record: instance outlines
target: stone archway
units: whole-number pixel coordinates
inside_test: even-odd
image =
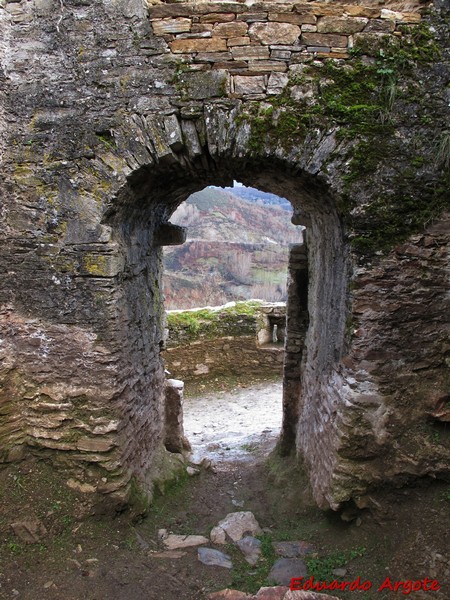
[[[2,161],[1,264],[2,386],[0,396],[2,461],[20,460],[29,450],[69,469],[70,484],[113,503],[127,503],[136,485],[147,493],[164,468],[162,425],[161,307],[158,248],[171,233],[170,214],[190,193],[209,184],[229,183],[233,178],[291,199],[297,221],[308,226],[308,277],[293,254],[290,319],[303,327],[309,313],[305,352],[294,345],[286,365],[284,449],[294,447],[305,463],[318,504],[335,508],[352,499],[364,505],[366,492],[383,482],[400,484],[414,477],[448,473],[448,449],[432,437],[437,407],[447,393],[442,315],[449,314],[446,290],[447,199],[448,181],[445,129],[445,62],[438,50],[446,35],[444,11],[436,7],[423,23],[419,12],[385,10],[371,3],[290,5],[273,14],[270,4],[256,16],[245,4],[224,4],[158,5],[148,13],[141,3],[99,0],[87,4],[67,0],[58,13],[46,2],[14,3],[13,11],[0,6],[4,81],[0,119]],[[229,51],[236,24],[254,40]],[[281,29],[293,35],[289,48],[278,48]],[[311,27],[330,29],[335,21],[343,31],[311,31]],[[420,113],[420,128],[411,116]]]
[[[153,392],[154,396],[150,403],[162,405],[162,377],[158,354],[150,351],[161,346],[162,334],[161,264],[160,247],[171,242],[179,232],[177,227],[170,225],[169,219],[176,206],[194,191],[212,183],[229,183],[236,177],[248,184],[265,188],[290,198],[293,206],[309,214],[308,246],[311,256],[309,306],[303,304],[299,320],[296,315],[300,308],[295,304],[298,284],[291,276],[291,294],[295,305],[290,314],[288,336],[297,339],[288,353],[298,367],[290,372],[291,387],[286,387],[284,400],[285,410],[283,441],[284,452],[300,447],[306,439],[306,433],[291,435],[298,429],[299,399],[292,390],[298,391],[301,378],[314,389],[310,392],[302,394],[307,405],[312,397],[319,398],[318,388],[327,386],[330,377],[336,377],[335,370],[344,351],[345,328],[347,305],[348,251],[345,247],[343,231],[331,198],[325,187],[308,181],[314,179],[305,175],[289,173],[289,165],[278,159],[270,158],[260,162],[228,156],[215,161],[208,172],[204,167],[208,155],[206,151],[198,173],[192,164],[188,170],[179,164],[163,169],[144,166],[130,177],[128,185],[117,194],[116,203],[108,208],[104,221],[114,229],[113,238],[124,258],[123,276],[119,281],[123,313],[130,315],[124,337],[118,344],[124,348],[128,346],[127,355],[131,357],[133,344],[141,339],[140,348],[135,348],[135,363],[147,369],[142,372],[142,379]],[[162,439],[162,414],[141,432],[145,439]],[[302,375],[299,370],[303,349],[296,336],[299,327],[305,329],[305,321],[310,324]],[[327,444],[327,436],[323,435],[313,443],[317,450],[313,460],[318,464]],[[145,444],[131,429],[127,437],[137,446],[144,449]],[[149,403],[148,392],[144,395],[140,386],[138,394],[146,407]],[[291,271],[298,274],[299,268],[291,259]],[[316,370],[319,366],[321,375],[307,374],[308,369]],[[312,195],[310,189],[321,191],[316,198]],[[308,410],[323,410],[319,402],[315,402],[315,409]],[[307,266],[302,263],[301,271],[307,273]],[[150,329],[145,315],[150,316]],[[130,397],[129,402],[134,405],[136,401]],[[308,436],[311,443],[313,435],[311,431]]]

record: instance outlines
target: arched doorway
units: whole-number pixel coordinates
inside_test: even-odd
[[[167,336],[163,358],[169,380],[166,392],[166,447],[172,451],[182,451],[188,438],[194,454],[190,459],[196,461],[211,459],[219,464],[250,460],[267,454],[273,448],[280,433],[282,409],[282,378],[286,321],[288,252],[303,243],[302,228],[291,223],[292,207],[288,200],[236,183],[230,188],[209,187],[190,196],[172,215],[171,222],[186,228],[187,238],[184,244],[165,247],[163,251],[164,274],[163,278]],[[305,335],[296,339],[297,349],[303,346]]]
[[[292,451],[306,452],[315,464],[326,456],[331,437],[336,435],[332,421],[323,418],[323,413],[328,411],[330,379],[335,378],[344,347],[348,279],[347,254],[342,223],[331,195],[317,179],[304,173],[293,172],[288,163],[274,158],[253,162],[249,159],[225,158],[211,162],[210,172],[205,168],[206,156],[198,167],[143,167],[133,173],[106,215],[105,222],[114,227],[114,236],[124,258],[124,267],[118,308],[129,316],[124,346],[129,348],[127,355],[140,374],[136,389],[147,390],[131,402],[141,402],[141,415],[151,411],[155,418],[147,420],[141,432],[146,441],[161,439],[163,426],[162,403],[163,374],[158,351],[162,344],[161,247],[166,243],[173,243],[173,236],[179,235],[179,229],[170,225],[170,216],[178,205],[192,193],[208,184],[229,184],[237,178],[247,185],[284,196],[292,202],[296,221],[306,223],[308,259],[299,258],[302,251],[293,252],[290,265],[291,277],[287,332],[288,344],[291,336],[292,344],[286,360],[289,365],[285,378],[282,447],[285,453]],[[304,329],[307,323],[306,344],[299,344],[298,329]],[[143,447],[136,435],[133,444]]]

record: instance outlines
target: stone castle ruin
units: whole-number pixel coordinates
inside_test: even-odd
[[[161,295],[161,246],[183,241],[183,232],[169,223],[172,212],[192,193],[210,185],[231,185],[233,180],[289,198],[296,223],[306,226],[306,243],[291,250],[284,375],[284,421],[280,448],[303,460],[318,506],[335,509],[349,502],[367,506],[367,494],[382,485],[404,485],[417,478],[449,476],[449,450],[446,444],[449,393],[448,324],[449,163],[447,18],[446,3],[386,0],[287,2],[157,2],[147,5],[141,0],[0,0],[0,238],[0,461],[15,462],[33,453],[65,469],[71,482],[102,504],[120,507],[133,501],[133,489],[151,495],[156,466],[164,457],[163,299]]]

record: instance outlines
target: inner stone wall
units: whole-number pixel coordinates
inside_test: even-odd
[[[261,375],[282,374],[284,358],[284,342],[272,343],[273,334],[269,326],[269,317],[275,317],[284,325],[286,318],[286,307],[284,303],[265,303],[261,301],[247,301],[249,302],[233,303],[211,309],[192,309],[188,311],[170,311],[167,316],[167,329],[165,349],[162,355],[167,370],[172,378],[181,379],[186,382],[219,375]],[[260,343],[262,333],[264,343]]]
[[[422,15],[410,4],[312,2],[304,4],[182,3],[146,6],[139,0],[24,0],[17,2],[0,1],[0,149],[1,153],[0,264],[0,449],[2,461],[16,461],[31,452],[64,466],[70,482],[102,502],[122,507],[138,484],[148,495],[164,457],[163,312],[161,289],[161,245],[172,242],[174,233],[168,222],[173,210],[193,192],[210,185],[230,185],[233,179],[289,198],[296,223],[307,225],[308,271],[308,299],[294,289],[288,315],[288,343],[294,344],[296,331],[307,325],[306,346],[286,364],[285,410],[284,449],[302,456],[319,506],[336,508],[350,500],[356,501],[385,481],[399,485],[414,477],[448,475],[448,450],[436,410],[448,395],[444,316],[449,314],[447,288],[448,200],[447,111],[446,9],[438,2]]]

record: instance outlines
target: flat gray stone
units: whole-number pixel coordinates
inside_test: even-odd
[[[286,558],[293,558],[306,556],[314,551],[314,547],[307,542],[301,541],[289,541],[287,542],[274,542],[273,546],[277,555]]]
[[[230,569],[233,567],[230,556],[220,551],[210,548],[203,547],[198,549],[198,558],[203,564],[211,566],[217,566]]]
[[[335,568],[332,573],[337,577],[344,577],[347,573],[347,569],[345,568]]]
[[[251,536],[247,536],[236,542],[236,546],[237,545],[244,555],[245,559],[250,565],[255,566],[261,554],[261,541]]]
[[[268,580],[273,581],[279,585],[290,585],[292,578],[305,577],[307,573],[307,567],[303,560],[296,558],[281,558],[275,562],[268,576]]]

